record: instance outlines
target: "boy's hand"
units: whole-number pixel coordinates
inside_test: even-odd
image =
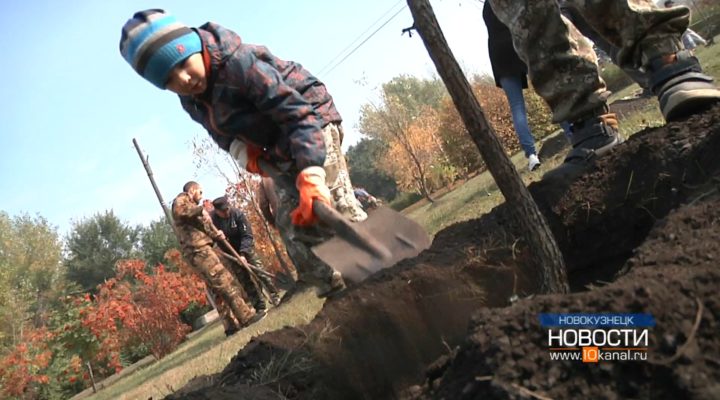
[[[240,140],[236,139],[230,144],[229,152],[231,155],[241,167],[252,173],[258,174],[263,176],[267,176],[260,168],[258,164],[258,159],[262,156],[263,151],[260,147],[250,144],[248,144]]]
[[[299,192],[300,197],[298,207],[292,211],[290,215],[293,224],[299,226],[307,226],[312,225],[318,221],[313,211],[313,202],[317,200],[321,201],[331,206],[331,193],[325,182],[326,174],[324,168],[317,166],[305,168],[298,176],[296,180],[296,186]]]

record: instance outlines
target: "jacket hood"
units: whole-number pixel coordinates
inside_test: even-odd
[[[232,31],[212,22],[208,22],[197,28],[199,34],[203,43],[206,47],[210,56],[212,66],[216,67],[225,63],[242,45],[242,41],[239,35]]]

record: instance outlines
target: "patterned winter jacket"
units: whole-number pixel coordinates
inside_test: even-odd
[[[196,29],[203,41],[205,66],[209,66],[208,89],[201,95],[180,97],[182,105],[194,120],[202,124],[216,143],[226,152],[235,138],[264,149],[266,158],[274,162],[293,161],[299,170],[309,166],[323,165],[326,152],[321,130],[328,123],[342,121],[332,98],[322,83],[299,64],[277,58],[266,47],[242,43],[237,34],[214,23],[207,23]]]
[[[179,241],[184,253],[192,253],[200,250],[204,247],[213,245],[214,239],[218,238],[220,231],[215,228],[209,215],[201,205],[197,205],[186,192],[182,192],[173,200],[172,207],[172,211],[173,221]]]

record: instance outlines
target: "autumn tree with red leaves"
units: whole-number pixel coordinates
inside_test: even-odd
[[[83,322],[102,343],[97,358],[106,362],[108,367],[114,368],[116,373],[121,368],[120,357],[121,350],[141,345],[146,346],[148,351],[158,359],[175,349],[192,327],[181,322],[179,315],[193,302],[205,304],[204,284],[196,275],[185,275],[175,272],[168,272],[162,264],[154,268],[151,274],[147,273],[144,260],[123,260],[117,263],[117,275],[100,286],[93,306],[84,313]]]

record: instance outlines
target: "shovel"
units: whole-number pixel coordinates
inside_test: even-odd
[[[431,245],[431,239],[420,225],[396,211],[386,207],[380,207],[370,212],[367,219],[361,222],[352,222],[332,207],[320,201],[313,201],[313,210],[318,219],[334,231],[334,237],[312,248],[313,253],[321,260],[342,274],[345,280],[358,283],[379,270],[392,266],[401,260],[416,256]],[[259,160],[260,168],[264,171],[286,190],[296,191],[294,183],[288,175],[281,172],[263,160]]]

